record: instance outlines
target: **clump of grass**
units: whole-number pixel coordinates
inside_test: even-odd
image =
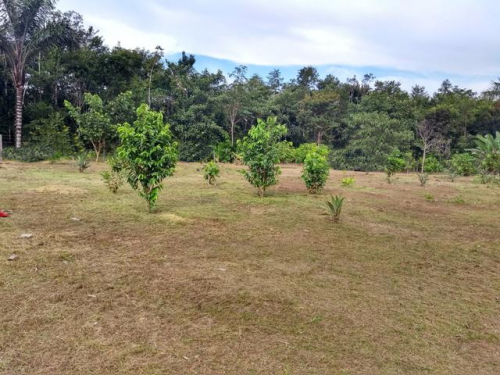
[[[423,188],[426,185],[429,179],[429,177],[427,173],[422,173],[417,175],[420,182],[420,184]]]
[[[89,158],[87,153],[79,153],[75,158],[76,164],[80,173],[82,173],[87,169],[91,166],[90,165]]]
[[[336,223],[339,221],[342,210],[343,204],[345,198],[340,196],[335,196],[334,198],[332,195],[330,201],[326,201],[327,207],[327,211],[330,216],[331,220]]]
[[[424,196],[424,197],[427,201],[434,202],[435,202],[435,199],[433,195],[429,193],[426,193]]]
[[[350,187],[354,185],[355,181],[354,177],[346,177],[341,179],[341,183],[343,187]]]
[[[461,195],[457,195],[457,196],[450,199],[449,201],[450,203],[459,204],[464,204],[465,202],[462,196]]]

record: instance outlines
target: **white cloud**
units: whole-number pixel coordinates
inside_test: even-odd
[[[168,52],[185,51],[248,64],[269,65],[305,65],[332,64],[358,66],[375,66],[430,74],[435,73],[482,76],[489,80],[500,72],[500,3],[496,0],[421,0],[417,2],[394,0],[352,0],[348,1],[308,0],[249,0],[245,1],[159,0],[134,1],[130,0],[87,1],[63,0],[59,6],[64,9],[74,9],[83,14],[85,20],[100,30],[110,45],[119,40],[126,47],[144,46],[151,49],[160,43]]]

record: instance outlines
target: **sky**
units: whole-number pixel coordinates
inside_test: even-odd
[[[86,24],[99,30],[107,45],[114,46],[119,42],[124,47],[154,49],[158,44],[164,48],[167,58],[175,59],[182,50],[197,56],[197,69],[222,70],[228,74],[236,65],[247,65],[251,74],[256,73],[265,77],[270,70],[278,67],[287,79],[295,77],[299,67],[311,65],[317,67],[321,75],[332,74],[343,80],[354,75],[361,77],[366,73],[372,73],[380,80],[399,80],[406,90],[415,84],[424,85],[430,93],[434,92],[444,79],[450,79],[453,84],[479,91],[486,89],[494,79],[500,78],[500,0],[494,0],[273,0],[205,0],[60,0],[57,7],[62,10],[73,10],[83,15]]]

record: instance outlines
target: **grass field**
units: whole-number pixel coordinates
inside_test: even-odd
[[[108,193],[99,176],[106,166],[94,164],[88,172],[80,174],[71,162],[26,164],[8,162],[0,167],[0,209],[12,210],[12,217],[0,220],[0,374],[416,374],[500,374],[500,189],[474,183],[471,178],[460,178],[452,184],[443,176],[432,176],[426,188],[420,187],[416,175],[399,174],[393,184],[388,185],[383,174],[332,171],[326,191],[320,196],[309,196],[300,178],[299,166],[284,166],[279,185],[269,191],[269,196],[261,200],[238,172],[238,166],[223,166],[219,184],[213,188],[203,180],[199,164],[180,164],[174,177],[167,179],[155,213],[148,215],[146,205],[127,185],[115,195]],[[324,215],[322,207],[330,193],[346,196],[341,222],[335,225]],[[340,187],[340,178],[353,175],[357,181],[352,188]],[[34,235],[29,239],[19,238],[24,232]],[[13,253],[19,257],[13,261],[7,260]]]

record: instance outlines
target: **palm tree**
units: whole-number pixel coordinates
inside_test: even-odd
[[[15,148],[21,148],[22,129],[23,97],[26,80],[26,65],[34,55],[35,56],[42,51],[57,45],[71,36],[70,25],[54,13],[55,0],[0,0],[0,51],[5,57],[8,63],[16,93],[15,130]]]

